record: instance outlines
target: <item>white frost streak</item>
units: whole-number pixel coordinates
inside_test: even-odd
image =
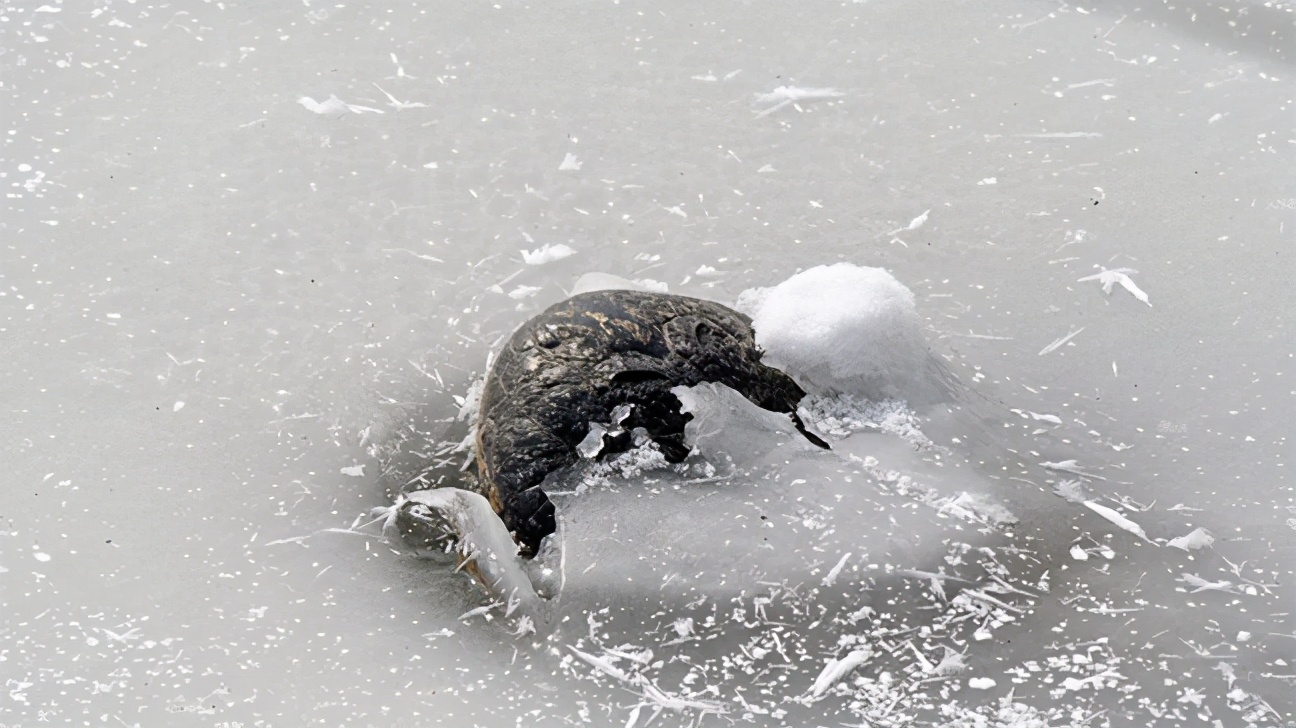
[[[833,585],[840,574],[846,563],[853,553],[846,552],[824,578],[821,583],[825,586],[829,586]]]
[[[1146,534],[1143,528],[1115,510],[1087,499],[1083,504],[1091,510],[1105,518],[1120,528],[1134,534],[1149,543],[1153,543]]]
[[[762,104],[769,103],[792,102],[842,97],[843,93],[833,88],[822,88],[787,86],[779,86],[771,92],[756,95],[756,102]]]
[[[757,114],[757,118],[765,117],[787,106],[798,102],[843,97],[843,93],[832,88],[818,88],[787,86],[780,86],[769,93],[757,94],[755,100],[759,104],[774,104],[774,105]]]
[[[862,648],[854,650],[841,659],[830,659],[812,685],[810,692],[813,697],[820,697],[841,680],[872,657],[872,649]]]
[[[1042,349],[1038,354],[1041,356],[1048,354],[1064,345],[1077,335],[1083,331],[1084,327],[1071,332],[1063,337],[1056,340]]]

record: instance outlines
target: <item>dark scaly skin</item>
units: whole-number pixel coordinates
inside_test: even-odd
[[[819,447],[828,446],[806,430],[794,410],[806,393],[785,373],[762,364],[749,318],[722,305],[701,299],[665,294],[615,290],[584,293],[552,306],[521,326],[504,346],[485,381],[478,422],[478,470],[492,505],[527,553],[534,554],[543,538],[556,530],[554,507],[539,486],[549,473],[580,460],[576,447],[588,434],[590,421],[608,423],[613,409],[623,403],[634,404],[629,418],[620,424],[626,432],[642,426],[660,447],[668,462],[679,462],[689,455],[683,432],[692,415],[679,412],[681,404],[670,388],[709,382],[726,384],[763,409],[790,414],[797,428]],[[631,445],[627,435],[617,438],[605,437],[604,453],[626,451]]]

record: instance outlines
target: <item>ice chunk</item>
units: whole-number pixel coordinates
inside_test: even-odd
[[[1187,551],[1209,547],[1214,543],[1214,538],[1209,531],[1203,528],[1198,528],[1185,535],[1170,540],[1167,545]]]
[[[347,113],[363,114],[367,112],[382,114],[382,110],[369,107],[351,104],[344,102],[335,95],[331,95],[325,102],[318,102],[307,96],[300,97],[297,102],[309,111],[318,114],[334,114],[339,115]]]
[[[710,458],[723,454],[739,462],[753,459],[776,445],[769,433],[780,432],[809,447],[813,447],[796,432],[788,415],[772,412],[758,407],[734,390],[722,384],[705,382],[692,387],[678,386],[671,390],[681,402],[680,412],[694,415],[685,427],[686,441]]]
[[[571,291],[571,295],[602,290],[631,290],[664,293],[668,292],[668,287],[666,283],[650,279],[640,279],[632,280],[611,274],[598,272],[591,272],[583,275],[579,278]]]
[[[563,259],[574,255],[576,251],[570,247],[564,244],[549,245],[545,244],[538,249],[531,251],[522,250],[521,252],[524,262],[529,265],[541,265]]]
[[[771,289],[744,291],[735,306],[752,317],[757,342],[766,352],[765,361],[789,374],[809,392],[817,394],[853,394],[873,400],[900,399],[916,406],[943,400],[949,391],[944,375],[926,347],[912,292],[883,269],[843,263],[812,268],[797,274]]]
[[[595,422],[591,422],[589,426],[589,431],[586,436],[577,446],[577,450],[581,457],[587,459],[591,459],[597,456],[601,451],[603,447],[603,437],[607,432],[607,428],[602,424]]]

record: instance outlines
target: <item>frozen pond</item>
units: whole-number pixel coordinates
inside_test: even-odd
[[[1286,726],[1296,720],[1296,492],[1290,476],[1296,406],[1292,241],[1296,238],[1296,4],[1284,1],[934,2],[403,4],[344,2],[64,3],[8,2],[0,13],[4,212],[0,219],[0,351],[4,496],[0,512],[0,723],[137,726],[422,725],[765,725]],[[459,479],[462,399],[511,330],[568,293],[582,273],[605,272],[728,304],[807,268],[841,262],[886,268],[913,293],[927,347],[955,382],[948,396],[839,427],[826,454],[741,412],[716,420],[688,472],[570,473],[563,593],[546,628],[522,633],[461,574],[409,555],[364,522],[413,479],[450,485]]]

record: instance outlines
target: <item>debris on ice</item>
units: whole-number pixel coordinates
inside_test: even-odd
[[[363,114],[367,112],[380,114],[384,113],[381,109],[351,104],[344,102],[335,95],[331,95],[325,102],[318,102],[308,96],[301,97],[296,101],[309,111],[318,114],[334,114],[339,115],[347,113]]]
[[[1209,547],[1214,543],[1215,539],[1209,531],[1203,528],[1197,528],[1187,534],[1170,540],[1167,545],[1187,551]]]
[[[389,106],[391,106],[399,111],[410,108],[427,108],[428,104],[420,102],[404,102],[400,101],[381,87],[374,83],[373,85],[389,99]]]
[[[1084,330],[1084,327],[1073,331],[1049,344],[1037,354],[1041,356],[1048,354],[1066,344],[1073,338]]]
[[[1076,458],[1056,462],[1046,461],[1040,463],[1041,466],[1050,470],[1065,472],[1089,479],[1106,480],[1105,477],[1093,474],[1081,469]]]
[[[757,118],[765,117],[787,106],[802,101],[818,100],[841,97],[845,94],[832,88],[819,88],[788,86],[779,86],[771,92],[756,95],[755,102],[759,104],[774,104],[774,105],[758,113]]]
[[[1086,500],[1083,504],[1091,510],[1105,518],[1120,528],[1134,534],[1149,543],[1154,543],[1148,537],[1142,527],[1113,509],[1090,500]]]
[[[841,97],[845,94],[833,88],[821,88],[790,86],[781,86],[768,93],[757,94],[755,99],[757,103],[763,104],[785,102],[793,102]]]
[[[515,300],[519,300],[530,297],[541,291],[543,287],[535,286],[520,285],[508,293],[508,297]]]
[[[577,252],[567,244],[545,244],[533,251],[522,250],[521,252],[524,262],[529,265],[542,265],[572,256]]]
[[[841,680],[870,659],[873,653],[870,648],[864,647],[852,651],[840,659],[830,659],[812,685],[810,692],[813,697],[820,697]]]
[[[573,153],[566,153],[562,161],[559,166],[559,171],[579,171],[584,164]]]
[[[1078,279],[1078,283],[1096,280],[1100,282],[1104,293],[1110,295],[1115,284],[1119,284],[1139,301],[1151,306],[1148,295],[1137,286],[1130,277],[1139,271],[1129,268],[1109,269],[1101,268],[1099,273]]]
[[[809,395],[798,405],[798,414],[806,423],[817,431],[836,437],[846,437],[855,432],[866,431],[880,432],[900,437],[918,451],[931,451],[938,448],[921,430],[917,414],[903,401],[895,399],[871,401],[848,393],[834,396]]]
[[[1237,589],[1232,582],[1225,580],[1215,582],[1211,582],[1194,574],[1182,573],[1179,580],[1193,588],[1189,593],[1196,593],[1204,591],[1219,591],[1231,593],[1236,593]]]
[[[931,210],[929,209],[913,219],[907,226],[893,230],[887,234],[892,235],[901,232],[916,230],[924,225],[928,219]]]
[[[1055,484],[1053,490],[1054,493],[1070,502],[1079,504],[1092,499],[1092,495],[1081,480],[1071,479],[1062,479]]]
[[[825,586],[832,586],[835,582],[852,553],[847,551],[830,570],[821,583]]]

